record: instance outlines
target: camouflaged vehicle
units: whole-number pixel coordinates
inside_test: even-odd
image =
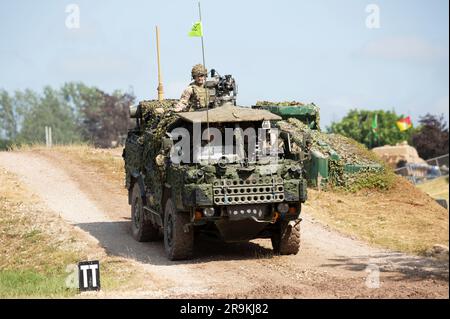
[[[139,242],[163,239],[167,256],[170,260],[187,259],[193,256],[194,238],[201,234],[217,237],[227,242],[248,241],[257,238],[270,238],[275,252],[281,254],[297,254],[300,246],[300,220],[301,205],[307,198],[306,181],[301,163],[305,155],[301,146],[291,141],[288,133],[276,131],[274,124],[280,117],[266,110],[238,107],[229,102],[208,111],[203,110],[181,113],[173,113],[168,110],[176,101],[145,101],[131,108],[131,117],[136,119],[136,127],[129,131],[123,155],[125,161],[126,181],[131,209],[131,235]],[[212,143],[205,146],[204,140],[197,144],[194,140],[196,128],[208,137],[212,131],[221,132],[232,129],[237,132],[231,140],[219,145]],[[177,128],[186,132],[191,146],[186,150],[179,147],[180,135],[176,136]],[[240,135],[249,128],[259,130],[262,137],[255,140]],[[177,159],[176,155],[188,156],[190,160],[186,161]],[[165,113],[157,115],[155,108],[165,108]],[[239,141],[247,146],[242,153]],[[272,143],[278,143],[281,147],[274,148]],[[254,148],[248,148],[253,143]],[[277,134],[275,140],[273,132]]]

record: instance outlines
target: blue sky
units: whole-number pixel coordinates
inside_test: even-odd
[[[395,110],[399,114],[410,114],[414,121],[427,112],[449,116],[449,2],[445,0],[367,0],[295,0],[223,1],[203,0],[202,5],[207,67],[216,69],[222,74],[233,74],[239,85],[238,104],[251,105],[260,100],[314,102],[321,107],[322,126],[329,125],[332,120],[339,120],[351,108]],[[163,78],[167,97],[178,98],[182,90],[189,82],[191,65],[201,62],[200,38],[188,38],[187,33],[198,17],[197,1],[185,0],[160,1],[78,0],[65,1],[57,0],[0,0],[0,87],[11,91],[29,88],[39,91],[46,85],[57,87],[68,81],[81,81],[107,91],[132,89],[138,99],[154,99],[157,95],[155,24],[160,26]],[[80,10],[80,29],[66,28],[66,5],[77,4]],[[366,27],[366,6],[375,3],[380,11],[380,29],[371,29]]]

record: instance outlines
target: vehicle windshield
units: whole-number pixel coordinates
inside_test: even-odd
[[[220,161],[228,163],[252,163],[263,160],[278,158],[278,133],[276,129],[270,128],[270,123],[253,122],[251,123],[230,123],[209,125],[209,127],[202,127],[202,139],[200,143],[193,143],[193,156],[194,162],[202,164],[215,164]]]

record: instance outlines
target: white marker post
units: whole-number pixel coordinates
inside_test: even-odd
[[[52,130],[51,126],[45,126],[45,146],[50,147],[52,147],[53,143],[52,138]]]
[[[45,133],[46,147],[52,147],[52,130],[50,126],[45,126]]]

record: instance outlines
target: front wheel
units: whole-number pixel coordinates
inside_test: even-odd
[[[281,255],[285,255],[298,254],[300,247],[300,221],[298,220],[296,221],[285,221],[279,222],[279,227],[277,231],[272,235],[271,239],[274,252]]]
[[[194,234],[192,227],[184,227],[190,223],[190,217],[188,213],[182,212],[177,212],[173,201],[169,198],[167,201],[165,208],[164,221],[164,243],[167,256],[169,260],[179,260],[191,258],[193,254]]]

